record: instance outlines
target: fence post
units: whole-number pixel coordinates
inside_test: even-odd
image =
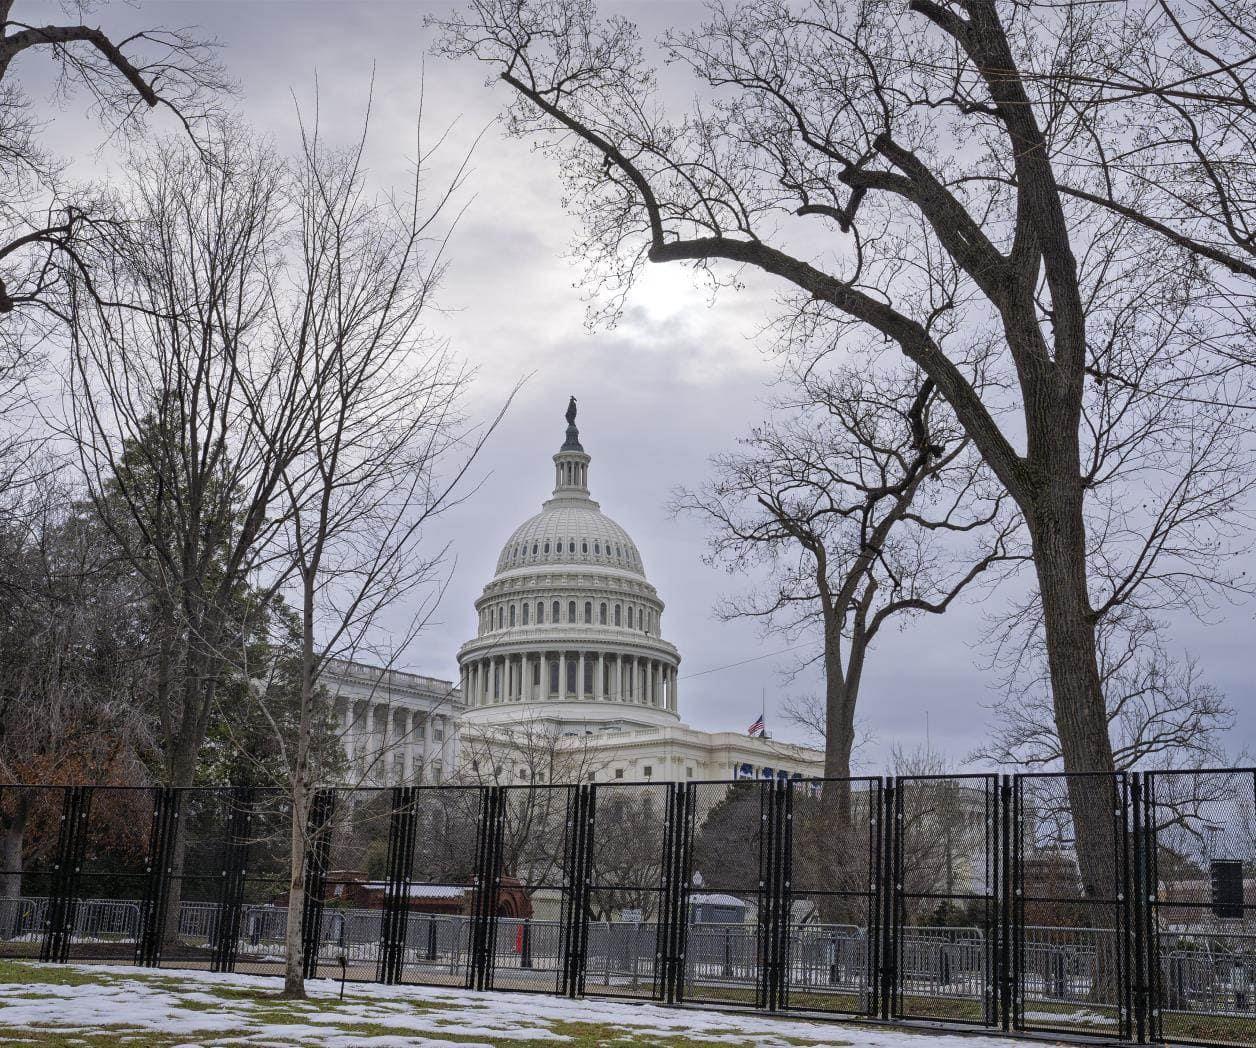
[[[596,785],[591,783],[585,786],[585,803],[581,821],[582,825],[580,857],[577,867],[579,887],[578,932],[578,947],[573,975],[572,997],[582,997],[585,991],[588,959],[589,914],[588,897],[589,887],[592,877],[592,862],[596,823]]]
[[[302,917],[303,970],[306,978],[314,978],[317,973],[327,869],[330,850],[330,828],[336,800],[336,790],[331,788],[316,789],[307,828],[307,844],[305,878],[305,893]]]
[[[1148,1029],[1147,940],[1148,918],[1145,839],[1143,820],[1143,783],[1141,774],[1135,772],[1130,775],[1130,819],[1132,834],[1132,866],[1129,891],[1132,902],[1130,908],[1133,936],[1133,996],[1136,1043],[1147,1044]]]
[[[481,830],[477,844],[477,867],[471,942],[472,957],[468,969],[468,989],[491,990],[496,932],[496,909],[500,886],[500,866],[504,808],[503,788],[498,786],[482,787],[481,810]]]
[[[880,1017],[887,1020],[897,1011],[897,958],[899,905],[898,858],[902,828],[898,800],[898,789],[894,776],[885,779],[884,800],[882,860],[883,864],[882,881],[883,886],[879,980]]]
[[[695,785],[691,783],[678,784],[677,793],[676,876],[674,896],[675,906],[674,912],[672,978],[672,1002],[680,1005],[684,1001],[691,881],[692,850],[696,804],[695,799]]]
[[[75,922],[78,879],[86,843],[86,826],[90,807],[91,787],[87,786],[64,787],[62,809],[48,910],[46,933],[41,949],[41,962],[63,963],[67,961]]]
[[[662,881],[663,894],[660,903],[660,913],[655,936],[655,976],[662,979],[660,998],[665,1004],[678,1004],[683,992],[684,937],[683,927],[686,921],[685,904],[685,842],[687,784],[672,783],[666,785],[667,793],[664,867]]]
[[[1012,830],[1013,790],[1011,776],[1003,775],[999,784],[1000,797],[999,814],[1000,823],[999,842],[1000,866],[1000,882],[998,886],[997,923],[999,942],[999,980],[998,991],[1000,1028],[1005,1031],[1011,1030],[1014,980],[1011,939],[1014,920],[1012,905]]]
[[[213,941],[211,970],[215,972],[234,972],[238,949],[253,797],[253,791],[250,787],[238,786],[230,790],[230,812],[224,849],[218,903],[218,920]]]
[[[408,884],[413,862],[415,827],[414,787],[397,786],[392,789],[392,803],[389,822],[386,893],[381,916],[379,960],[377,966],[377,980],[388,985],[401,981],[408,926]]]
[[[785,1009],[789,1007],[790,971],[790,953],[792,922],[793,826],[793,781],[786,780],[781,783],[783,822],[783,831],[780,838],[782,875],[779,910],[781,915],[778,944],[778,1008]]]
[[[145,895],[142,904],[142,929],[136,952],[136,964],[147,967],[159,967],[167,917],[166,910],[170,883],[172,846],[178,827],[178,820],[181,798],[180,791],[170,787],[155,787],[153,793],[154,808],[146,868],[147,877]],[[174,914],[177,935],[179,914]]]

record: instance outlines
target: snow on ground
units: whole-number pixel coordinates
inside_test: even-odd
[[[132,967],[76,966],[70,970],[92,978],[81,985],[20,981],[20,969],[0,989],[0,1042],[22,1041],[22,1030],[90,1036],[108,1028],[124,1044],[126,1036],[145,1034],[181,1039],[181,1048],[209,1048],[216,1045],[313,1046],[320,1048],[468,1048],[472,1045],[498,1046],[521,1042],[562,1043],[573,1040],[573,1025],[598,1034],[597,1041],[665,1042],[682,1036],[705,1043],[773,1047],[847,1045],[864,1048],[1024,1048],[1024,1042],[1000,1038],[916,1033],[851,1024],[825,1023],[593,999],[577,1000],[517,993],[484,993],[446,988],[349,984],[341,1001],[337,982],[310,980],[308,1002],[275,1001],[276,980],[265,977],[192,971],[142,971]]]

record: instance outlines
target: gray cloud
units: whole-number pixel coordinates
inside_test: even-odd
[[[667,603],[665,633],[682,651],[686,676],[783,648],[781,638],[760,638],[748,623],[717,624],[709,610],[717,597],[740,583],[701,564],[705,535],[692,521],[669,521],[662,506],[673,486],[698,482],[708,456],[726,448],[764,411],[759,401],[773,372],[755,338],[775,289],[753,279],[746,292],[723,294],[712,308],[708,291],[681,268],[652,269],[632,296],[622,323],[612,332],[585,332],[578,271],[565,256],[574,228],[561,208],[557,173],[525,144],[504,139],[492,122],[505,94],[485,87],[483,70],[426,60],[426,132],[454,124],[433,180],[438,184],[483,129],[465,192],[470,205],[453,242],[450,271],[434,328],[480,370],[471,410],[487,416],[520,376],[532,375],[480,464],[483,486],[478,495],[432,530],[432,541],[450,541],[458,562],[439,618],[404,662],[414,669],[448,677],[457,672],[453,653],[474,627],[473,601],[492,572],[501,543],[549,492],[549,458],[561,440],[566,396],[578,395],[583,440],[593,457],[593,496],[636,537],[652,580]],[[317,73],[323,128],[333,135],[356,129],[374,67],[374,121],[368,157],[381,184],[404,178],[414,151],[414,121],[428,40],[421,26],[423,11],[448,8],[407,3],[217,2],[110,6],[101,20],[127,25],[200,23],[225,43],[224,57],[241,86],[240,106],[245,116],[284,147],[294,140],[293,93],[310,112]],[[875,768],[895,740],[911,747],[924,738],[926,709],[933,741],[959,758],[984,731],[991,679],[976,666],[983,611],[970,605],[884,637],[876,647],[863,689],[863,721],[878,740],[863,756]],[[742,730],[758,713],[761,689],[767,693],[769,727],[791,734],[776,714],[782,691],[779,673],[798,653],[682,680],[683,713],[698,727]],[[1228,608],[1208,627],[1183,619],[1173,639],[1201,656],[1210,679],[1228,692],[1242,715],[1236,744],[1256,739],[1256,713],[1250,700],[1251,609]],[[700,17],[695,4],[657,3],[623,8],[652,32]],[[85,124],[68,114],[49,130],[56,147],[82,155]],[[787,690],[816,691],[817,675],[807,670]],[[33,63],[19,73],[31,83],[44,75]]]

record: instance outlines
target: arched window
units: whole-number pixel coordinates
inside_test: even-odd
[[[599,624],[603,625],[607,625],[607,606],[605,602],[600,604],[599,611]]]
[[[594,555],[600,555],[600,543],[595,539],[594,546]]]
[[[512,603],[509,607],[509,624],[512,628],[516,623],[516,606]]]
[[[570,601],[568,608],[568,622],[574,624],[577,620],[577,607],[575,601]]]
[[[504,622],[504,610],[500,605],[497,610],[497,625],[498,629],[503,628]]]
[[[614,626],[622,626],[622,607],[619,603],[614,606]]]
[[[583,540],[581,544],[581,552],[586,555],[589,552],[587,540]]]
[[[530,605],[525,602],[522,606],[522,625],[529,625],[530,615]]]
[[[627,611],[627,628],[633,628],[634,618],[634,610],[632,606],[628,606]]]
[[[586,601],[584,607],[584,624],[592,624],[592,602]]]
[[[536,607],[536,621],[539,625],[544,622],[544,606],[543,602],[537,602]]]
[[[560,601],[554,600],[552,606],[552,622],[556,624],[560,622]]]
[[[543,551],[547,555],[550,551],[550,544],[548,540],[544,542]]]
[[[538,552],[538,546],[534,541],[532,548],[532,556],[536,556]]]
[[[575,553],[575,543],[574,539],[569,541],[568,548],[568,553]]]

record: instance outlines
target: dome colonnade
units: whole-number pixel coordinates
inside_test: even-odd
[[[676,723],[679,713],[676,679],[680,658],[676,648],[660,636],[664,604],[647,579],[638,549],[624,529],[600,511],[588,488],[589,457],[580,444],[573,401],[569,407],[566,440],[554,458],[554,495],[512,534],[502,550],[494,576],[477,602],[478,634],[458,652],[467,721],[489,723],[519,718],[524,710],[563,722],[568,729]]]

